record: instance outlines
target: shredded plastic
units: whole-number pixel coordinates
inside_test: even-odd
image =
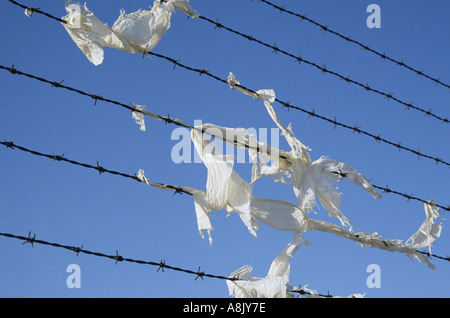
[[[76,44],[86,56],[94,65],[102,64],[104,57],[103,47],[109,47],[131,53],[139,52],[145,54],[152,50],[159,42],[170,27],[171,18],[176,8],[191,17],[196,18],[200,15],[189,5],[189,0],[168,0],[163,2],[155,0],[151,10],[140,10],[127,14],[122,9],[119,16],[111,28],[103,23],[84,5],[77,3],[73,3],[69,0],[65,2],[65,7],[68,14],[62,18],[67,22],[62,24]]]

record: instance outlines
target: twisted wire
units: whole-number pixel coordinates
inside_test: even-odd
[[[294,61],[299,63],[304,62],[304,63],[314,67],[322,72],[331,74],[349,83],[357,85],[368,91],[376,93],[383,96],[389,100],[389,98],[405,106],[406,110],[413,109],[421,112],[428,116],[439,120],[443,123],[449,123],[449,118],[444,118],[433,113],[431,109],[426,110],[420,107],[414,106],[412,102],[406,102],[395,97],[394,97],[392,92],[387,93],[377,89],[372,88],[368,83],[364,84],[352,79],[348,76],[344,76],[334,71],[328,70],[325,65],[321,66],[315,63],[301,57],[301,55],[296,56],[296,55],[288,52],[279,48],[276,44],[272,45],[255,38],[252,36],[233,29],[222,24],[217,20],[215,21],[209,18],[200,15],[198,18],[215,25],[215,29],[223,29],[240,36],[248,40],[252,41],[269,48],[275,53],[279,52],[294,59]],[[36,12],[63,23],[67,23],[65,20],[57,18],[38,9],[32,9]],[[13,0],[6,0],[23,8],[29,8]]]
[[[231,28],[209,18],[200,15],[199,18],[212,24],[218,29],[223,29],[237,35],[271,49],[273,53],[280,53],[289,57],[300,64],[303,62],[326,74],[330,74],[343,80],[350,84],[356,85],[367,91],[373,92],[380,95],[389,100],[391,99],[400,104],[404,105],[406,110],[413,109],[417,111],[422,112],[425,116],[434,118],[441,121],[442,123],[449,124],[449,118],[444,118],[438,115],[434,114],[430,108],[426,110],[423,108],[413,105],[413,102],[406,102],[398,98],[394,97],[392,92],[387,93],[378,89],[372,88],[368,83],[364,84],[334,71],[327,69],[326,65],[321,66],[314,62],[308,60],[298,55],[291,53],[279,48],[276,44],[272,45],[258,39],[254,37]]]
[[[17,149],[38,156],[43,157],[57,161],[63,161],[68,163],[86,168],[97,170],[100,174],[104,172],[132,179],[136,181],[144,182],[136,176],[120,172],[113,170],[103,168],[97,161],[97,165],[94,165],[83,163],[73,160],[67,158],[63,155],[47,154],[34,150],[29,149],[25,147],[17,145],[11,141],[0,141],[0,144],[5,146],[10,149]],[[390,193],[405,197],[409,200],[419,201],[423,203],[428,203],[447,211],[450,211],[450,204],[446,207],[442,205],[422,199],[413,195],[408,194],[393,190],[388,187],[383,187],[372,185],[376,188],[382,190],[386,193]],[[154,182],[150,182],[150,185],[168,190],[172,190],[176,193],[185,193],[191,195],[193,194],[190,191],[181,186],[176,186],[163,184]],[[341,172],[332,172],[339,175],[343,178],[347,176]]]
[[[368,45],[364,44],[361,42],[353,39],[349,36],[345,36],[342,34],[329,28],[329,25],[322,24],[308,17],[307,18],[307,14],[300,14],[287,9],[283,6],[277,5],[267,0],[257,0],[258,3],[262,2],[283,13],[287,13],[301,19],[299,21],[306,21],[318,27],[326,33],[328,32],[344,40],[348,43],[352,43],[355,44],[364,50],[372,53],[378,56],[382,61],[387,60],[397,65],[416,73],[416,75],[420,77],[424,77],[436,83],[436,85],[440,85],[450,89],[450,85],[443,82],[438,78],[433,77],[427,74],[423,71],[416,69],[408,65],[402,60],[398,60],[390,57],[384,53],[380,53],[380,52],[373,49]]]

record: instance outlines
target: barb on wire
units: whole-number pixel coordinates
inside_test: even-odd
[[[306,16],[308,14],[300,14],[289,10],[284,8],[284,6],[279,6],[267,0],[258,0],[257,3],[261,2],[266,4],[280,11],[294,16],[301,19],[299,21],[306,21],[313,24],[317,26],[326,33],[328,32],[344,40],[348,43],[352,43],[358,45],[362,49],[366,51],[370,52],[378,56],[382,61],[387,60],[397,65],[416,73],[416,75],[420,77],[424,77],[436,83],[436,85],[440,85],[449,89],[450,89],[450,85],[443,82],[438,78],[433,77],[420,70],[414,68],[406,64],[405,64],[403,60],[397,60],[388,56],[384,53],[381,53],[360,42],[356,40],[351,39],[350,36],[345,36],[342,34],[329,28],[329,25],[324,25]]]
[[[42,153],[38,151],[32,150],[22,146],[17,145],[11,141],[0,141],[0,144],[6,146],[7,149],[17,149],[37,156],[44,157],[50,159],[55,160],[55,155]],[[191,195],[193,194],[188,190],[183,187],[163,184],[154,182],[148,182],[147,184],[161,189],[174,191],[174,194],[181,193],[185,193]],[[412,195],[408,195],[398,191],[389,189],[388,187],[381,187],[374,185],[372,185],[376,188],[382,190],[386,193],[391,193],[408,198],[408,201],[411,200],[419,201],[423,203],[429,203],[429,201],[416,197]],[[96,165],[92,165],[76,161],[60,156],[60,161],[68,162],[68,163],[86,168],[89,168],[94,170],[99,171],[98,161]],[[135,175],[131,175],[113,170],[102,168],[102,172],[120,176],[132,179],[139,182],[144,182]],[[440,205],[433,202],[432,204],[446,211],[450,211],[450,205],[446,206]],[[341,175],[341,172],[334,172],[337,174]]]
[[[61,156],[56,156],[53,154],[47,154],[34,150],[29,149],[25,147],[17,145],[10,141],[0,141],[0,144],[4,145],[8,148],[12,149],[16,149],[38,156],[43,157],[57,161],[61,161],[69,163],[73,165],[80,166],[86,168],[95,170],[100,173],[106,173],[121,176],[127,178],[132,179],[139,182],[143,182],[139,177],[125,173],[105,168],[99,165],[98,161],[95,165],[88,164],[69,159],[65,157]],[[192,195],[189,191],[182,187],[178,186],[168,185],[154,182],[150,182],[146,184],[165,190],[174,191],[174,194],[179,193],[184,193]]]
[[[321,66],[300,56],[288,52],[278,47],[279,46],[269,44],[246,34],[226,26],[221,23],[219,29],[225,30],[266,47],[272,49],[274,53],[281,53],[291,58],[296,62],[303,62],[319,70],[325,74],[330,74],[344,80],[348,83],[354,84],[368,91],[376,93],[405,106],[405,110],[413,109],[423,113],[425,116],[434,118],[441,121],[443,123],[449,123],[449,119],[440,116],[433,113],[431,109],[426,110],[420,107],[414,105],[410,102],[406,102],[393,96],[393,93],[388,93],[371,87],[368,83],[364,84],[334,71],[327,69],[325,65]],[[216,26],[220,23],[202,15],[199,18]]]

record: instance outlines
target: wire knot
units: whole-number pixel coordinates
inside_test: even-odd
[[[166,259],[162,260],[161,260],[159,264],[159,266],[157,270],[157,273],[160,269],[163,273],[164,271],[165,266],[166,268],[165,260]]]
[[[56,161],[60,161],[63,160],[64,154],[64,152],[62,155],[58,155],[52,154],[53,155],[53,159]]]
[[[196,274],[197,274],[196,278],[194,279],[195,281],[199,278],[202,278],[200,279],[204,280],[203,277],[205,274],[204,270],[203,272],[200,272],[200,265],[198,269],[198,270]]]
[[[33,237],[31,237],[31,231],[29,231],[27,239],[21,244],[23,245],[27,243],[30,243],[32,247],[34,247],[33,243],[34,243],[36,236],[36,235],[35,233]]]
[[[122,262],[124,260],[122,256],[119,255],[117,249],[116,251],[116,256],[113,258],[116,260],[115,264],[116,266],[117,262]]]
[[[105,172],[105,169],[100,165],[98,161],[97,162],[96,171],[97,169],[100,175],[101,175],[101,173]]]
[[[15,146],[13,142],[4,140],[3,144],[7,147],[5,148],[9,148],[14,149],[14,145]]]

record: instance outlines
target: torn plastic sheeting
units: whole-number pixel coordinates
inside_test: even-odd
[[[251,234],[256,237],[256,229],[252,221],[250,210],[250,202],[252,195],[252,190],[249,184],[238,175],[233,169],[234,159],[233,155],[223,156],[213,142],[203,138],[201,127],[195,127],[191,132],[191,137],[196,149],[208,171],[207,175],[206,196],[206,200],[210,210],[219,210],[225,208],[228,214],[236,212],[247,227]]]
[[[140,126],[140,130],[142,131],[146,131],[145,118],[143,111],[145,107],[146,106],[139,105],[135,105],[134,108],[139,111],[132,111],[132,118],[135,119],[136,123]]]
[[[322,157],[316,161],[311,165],[314,165],[321,169],[330,178],[332,174],[337,175],[340,177],[345,177],[349,179],[359,186],[363,188],[376,199],[382,198],[381,196],[376,190],[366,177],[347,164],[342,162],[324,157]]]
[[[276,96],[273,89],[262,89],[255,92],[249,90],[240,85],[240,83],[232,72],[230,72],[227,81],[231,88],[235,88],[243,93],[256,99],[261,99],[263,102],[270,116],[277,126],[282,132],[282,134],[286,139],[288,143],[291,147],[291,154],[293,158],[300,158],[304,160],[309,164],[310,160],[308,152],[310,149],[301,143],[294,135],[289,125],[287,129],[280,121],[277,116],[271,104],[276,100]]]
[[[140,10],[127,14],[122,9],[120,15],[111,28],[107,25],[102,23],[87,7],[85,3],[84,7],[78,3],[73,3],[69,0],[65,2],[65,7],[68,14],[62,18],[66,21],[63,25],[73,40],[86,56],[94,65],[98,65],[103,62],[104,54],[103,47],[108,47],[118,49],[126,52],[133,53],[139,52],[146,53],[152,50],[158,43],[166,32],[170,27],[171,16],[175,9],[175,7],[193,17],[198,17],[198,13],[190,6],[188,0],[170,0],[165,2],[155,1],[151,11],[145,10]]]
[[[286,159],[280,158],[280,156],[286,158],[290,155],[286,152],[259,141],[247,130],[243,128],[232,128],[220,126],[214,124],[206,123],[201,126],[201,131],[207,134],[224,141],[225,142],[232,145],[255,152],[259,156],[271,160],[282,160],[285,167],[289,167],[290,163]]]
[[[230,295],[233,295],[237,298],[280,298],[293,297],[293,295],[287,292],[287,283],[289,282],[290,268],[289,262],[292,257],[299,247],[304,241],[300,233],[294,233],[292,240],[275,259],[272,263],[266,277],[262,278],[249,276],[252,269],[250,266],[244,266],[234,272],[230,276],[230,278],[236,277],[240,280],[234,281],[228,280],[227,283]]]
[[[364,247],[368,246],[372,248],[376,248],[393,252],[399,252],[405,254],[411,259],[415,258],[421,263],[426,263],[429,268],[433,269],[437,268],[433,264],[429,262],[427,256],[417,252],[417,249],[431,246],[440,235],[442,226],[434,223],[434,221],[438,214],[439,210],[438,208],[427,203],[424,205],[427,217],[419,229],[405,244],[400,240],[396,239],[394,240],[382,238],[378,233],[356,232],[358,233],[352,233],[336,225],[330,223],[309,218],[308,220],[311,229],[329,233],[358,242]],[[433,224],[433,226],[428,225]]]
[[[440,209],[431,202],[424,204],[426,217],[425,221],[423,222],[418,231],[409,238],[405,243],[415,249],[419,249],[423,248],[428,247],[430,254],[432,244],[440,237],[442,229]]]
[[[283,231],[299,232],[300,233],[309,230],[309,226],[308,219],[303,210],[287,201],[270,199],[265,198],[253,197],[251,201],[251,214],[254,219],[272,227],[272,228]]]
[[[250,156],[254,162],[252,168],[252,179],[250,185],[253,186],[257,181],[263,177],[267,177],[271,179],[275,182],[279,182],[283,184],[290,184],[285,177],[288,177],[289,170],[281,167],[281,159],[273,161],[270,165],[266,162],[264,158],[261,158],[257,156],[256,152],[249,150]]]
[[[203,230],[206,230],[208,234],[209,238],[209,243],[212,244],[211,230],[213,230],[210,220],[210,210],[207,202],[205,196],[205,192],[197,190],[193,192],[196,216],[197,220],[197,224],[199,232],[202,238],[204,238]]]

